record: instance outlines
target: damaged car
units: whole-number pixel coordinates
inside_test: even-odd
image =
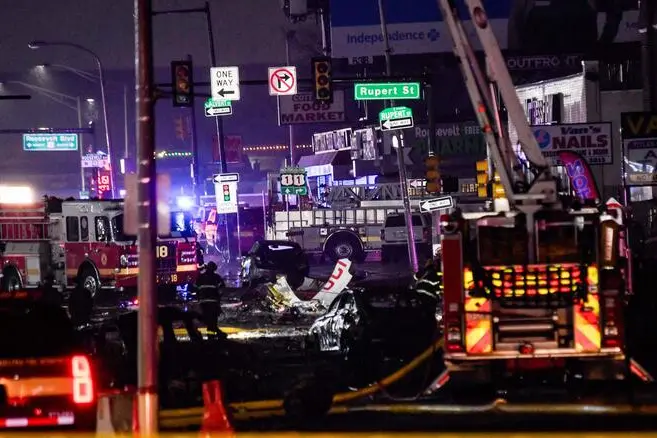
[[[304,251],[299,244],[289,241],[265,240],[258,240],[242,260],[240,278],[243,286],[251,287],[260,284],[269,282],[274,283],[279,275],[284,275],[292,288],[300,286],[308,275],[310,270],[308,258]]]

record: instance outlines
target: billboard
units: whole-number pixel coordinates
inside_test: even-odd
[[[483,0],[490,22],[502,49],[525,51],[536,53],[554,53],[558,51],[573,53],[590,48],[599,43],[634,41],[640,37],[637,31],[638,10],[625,10],[618,23],[618,14],[608,14],[599,6],[597,10],[591,7],[588,0],[545,0],[541,1],[513,0]],[[436,0],[415,0],[411,2],[396,0],[383,0],[388,33],[393,55],[410,54],[452,52],[452,42]],[[378,0],[359,0],[357,9],[352,0],[331,0],[331,35],[333,58],[347,58],[384,55],[384,45],[378,10]],[[460,18],[470,20],[463,2],[458,2]],[[474,30],[470,23],[465,22],[466,30],[470,36],[474,36]],[[637,7],[631,2],[627,2],[632,7]],[[474,44],[475,49],[479,49],[479,44]]]
[[[621,135],[626,162],[625,174],[626,176],[626,184],[632,186],[653,185],[657,185],[657,114],[649,112],[627,112],[621,114]]]
[[[539,146],[544,156],[558,162],[560,161],[559,157],[561,152],[570,151],[579,154],[590,165],[613,164],[612,129],[612,125],[609,121],[602,123],[561,124],[555,125],[533,126],[532,130]]]
[[[312,92],[300,92],[292,96],[284,96],[280,97],[279,113],[279,125],[299,124],[322,123],[344,122],[346,120],[345,115],[344,90],[333,90],[333,103],[316,102]]]

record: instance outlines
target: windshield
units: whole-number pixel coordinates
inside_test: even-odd
[[[482,266],[499,266],[515,264],[523,264],[527,263],[527,235],[526,230],[522,227],[484,226],[479,226],[477,234],[478,240],[478,244],[479,260]]]
[[[404,227],[406,222],[403,215],[389,215],[386,219],[385,227]],[[413,226],[423,226],[422,219],[421,215],[412,215],[412,222]]]
[[[64,310],[58,307],[39,305],[35,305],[19,309],[0,309],[0,333],[4,334],[0,339],[0,358],[21,358],[69,355],[77,346],[77,335]]]
[[[549,224],[539,229],[537,237],[538,253],[537,255],[539,263],[590,263],[595,260],[596,248],[595,228],[589,223],[578,226],[574,223],[561,223]]]
[[[171,212],[170,215],[171,220],[170,233],[166,236],[160,236],[166,238],[193,237],[195,234],[193,226],[193,215],[188,212]],[[115,240],[120,242],[123,241],[131,241],[136,240],[136,237],[125,233],[124,228],[124,214],[120,214],[112,218],[112,229]]]

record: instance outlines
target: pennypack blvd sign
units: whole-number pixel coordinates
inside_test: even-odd
[[[210,98],[205,101],[204,107],[205,111],[205,117],[214,117],[228,115],[232,115],[232,105],[230,100],[222,100]]]
[[[32,133],[30,134],[23,134],[22,142],[23,142],[23,151],[77,151],[79,139],[77,134],[61,134],[39,133]]]
[[[386,100],[390,99],[395,100],[420,100],[420,82],[408,83],[366,83],[354,84],[354,90],[355,100]]]
[[[379,118],[381,130],[386,131],[410,128],[414,126],[413,118],[411,109],[407,107],[395,107],[393,108],[387,108],[379,113]]]
[[[453,198],[450,195],[441,197],[422,202],[420,205],[421,210],[427,211],[429,212],[437,210],[453,208],[454,204]]]
[[[211,89],[211,94],[214,99],[236,101],[240,101],[240,90],[239,67],[213,67],[210,69]]]

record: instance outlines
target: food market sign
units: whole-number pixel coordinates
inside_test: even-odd
[[[611,164],[613,160],[612,137],[612,126],[610,122],[597,123],[563,124],[544,126],[533,126],[532,131],[544,156],[555,161],[559,161],[559,153],[565,151],[577,152],[591,165]]]
[[[39,133],[32,133],[28,134],[23,134],[23,151],[78,151],[78,134],[61,134]]]

